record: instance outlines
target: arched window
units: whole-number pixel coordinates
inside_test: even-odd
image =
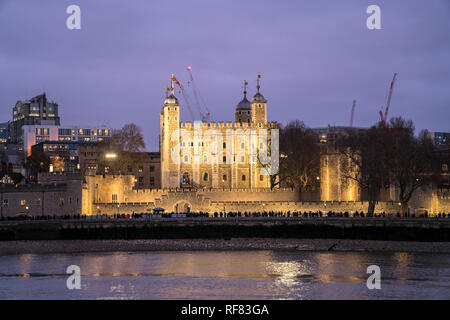
[[[242,181],[246,181],[246,175],[242,175]]]
[[[208,181],[208,174],[206,171],[203,175],[203,179],[204,181]]]
[[[224,174],[223,177],[223,182],[227,181],[227,175]]]

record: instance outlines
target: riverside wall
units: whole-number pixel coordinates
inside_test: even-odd
[[[315,239],[322,238],[403,241],[446,242],[450,241],[450,219],[400,219],[378,218],[315,218],[311,219],[293,218],[250,218],[242,219],[228,218],[224,219],[198,218],[151,218],[147,219],[123,219],[100,221],[81,220],[41,221],[16,221],[0,222],[0,240],[7,241],[30,240],[125,239],[218,239],[245,238],[304,238]]]

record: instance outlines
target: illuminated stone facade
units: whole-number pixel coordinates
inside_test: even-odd
[[[173,92],[173,82],[160,113],[161,184],[163,188],[176,188],[184,185],[201,188],[223,188],[240,189],[270,188],[270,179],[258,158],[260,152],[267,152],[267,142],[271,135],[270,129],[277,129],[277,124],[273,122],[267,122],[267,102],[259,91],[259,80],[256,93],[251,102],[247,100],[245,90],[243,100],[238,104],[235,113],[235,122],[180,122],[180,105]]]

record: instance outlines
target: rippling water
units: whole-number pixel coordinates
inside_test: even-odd
[[[247,251],[220,252],[205,252],[92,253],[80,254],[26,254],[0,257],[0,299],[401,299],[450,299],[450,254],[332,252],[299,252]],[[366,284],[366,268],[373,264],[381,266],[381,290],[368,290]],[[81,290],[68,290],[66,286],[67,275],[65,271],[68,265],[78,265],[81,269]]]

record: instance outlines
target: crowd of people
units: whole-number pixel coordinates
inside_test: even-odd
[[[105,214],[91,215],[47,215],[33,216],[24,214],[12,217],[0,217],[0,221],[41,220],[106,220],[129,219],[182,218],[213,218],[217,219],[236,218],[324,218],[411,218],[450,218],[450,213],[439,213],[430,217],[427,212],[420,214],[409,213],[402,215],[400,213],[394,214],[381,213],[371,214],[356,211],[352,213],[348,212],[340,212],[330,211],[326,212],[318,211],[294,211],[280,212],[274,211],[252,212],[239,212],[231,211],[229,212],[214,212],[212,215],[206,212],[166,213],[149,213],[115,214],[109,215]]]

